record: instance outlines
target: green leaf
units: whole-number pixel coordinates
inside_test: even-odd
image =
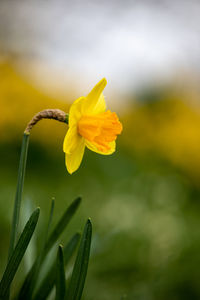
[[[7,295],[10,285],[15,275],[21,261],[27,248],[32,236],[39,218],[40,209],[38,207],[33,213],[26,224],[13,252],[11,255],[0,283],[0,299],[4,299]]]
[[[84,286],[87,273],[91,243],[92,229],[92,225],[90,219],[88,219],[84,228],[83,236],[82,237],[79,248],[72,274],[69,286],[66,299],[69,300],[80,300],[81,298]]]
[[[55,243],[66,227],[80,205],[81,199],[80,197],[77,197],[66,210],[48,238],[41,255],[37,258],[31,269],[27,275],[23,284],[20,290],[18,298],[19,300],[24,299],[30,300],[30,293],[32,292],[36,282],[35,281],[36,268],[38,272],[38,265],[40,268],[43,262],[43,261]]]
[[[33,296],[33,300],[46,300],[53,287],[56,279],[56,260],[51,267],[47,274],[41,283],[34,297]],[[64,253],[64,257],[65,265],[66,266],[73,254],[77,246],[80,239],[80,234],[78,233],[76,233],[70,240],[64,248],[63,253]]]
[[[23,190],[25,173],[27,157],[29,140],[29,134],[24,133],[22,142],[20,160],[18,172],[18,176],[17,187],[16,193],[15,200],[13,215],[11,231],[10,243],[9,250],[9,257],[10,257],[12,253],[15,246],[16,239],[18,228],[20,211],[22,195]]]
[[[55,198],[52,198],[50,211],[48,223],[47,228],[46,236],[48,236],[51,224],[52,224],[53,215],[55,204]],[[46,245],[46,242],[45,243]]]
[[[67,209],[55,227],[53,231],[47,241],[45,248],[45,252],[48,252],[52,247],[54,245],[58,238],[62,233],[71,219],[75,213],[80,204],[81,200],[81,197],[77,197]]]
[[[65,297],[66,288],[65,281],[65,274],[64,263],[63,248],[60,244],[59,246],[57,256],[56,281],[56,299],[54,300],[63,300]]]
[[[25,281],[21,289],[19,294],[18,299],[30,299],[33,293],[33,291],[37,281],[38,275],[40,268],[41,262],[44,254],[44,250],[46,242],[46,238],[48,235],[49,229],[51,225],[53,216],[53,214],[55,203],[54,199],[52,199],[49,217],[47,224],[47,227],[45,231],[45,235],[43,241],[39,256],[38,255],[37,259],[34,264],[27,276]]]
[[[33,263],[36,256],[36,248],[37,250],[36,241],[36,236],[33,236],[31,240],[24,256],[24,263],[23,270],[24,274],[27,274],[32,266]],[[21,222],[19,223],[25,224],[34,210],[35,208],[35,207],[32,201],[29,198],[24,201],[23,210],[21,216]],[[22,232],[23,228],[22,225],[21,227],[20,225],[19,227]]]

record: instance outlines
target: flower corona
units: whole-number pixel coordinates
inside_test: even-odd
[[[122,126],[115,112],[108,110],[106,112],[106,106],[103,94],[102,93],[107,83],[104,77],[93,89],[88,95],[87,97],[82,97],[78,99],[71,105],[69,113],[69,128],[64,140],[63,149],[65,153],[66,165],[67,169],[70,174],[78,169],[82,160],[85,148],[86,147],[95,152],[105,155],[111,154],[115,151],[116,145],[115,140],[122,130]]]

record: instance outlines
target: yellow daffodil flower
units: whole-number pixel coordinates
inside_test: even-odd
[[[79,168],[84,154],[85,147],[95,152],[103,155],[107,155],[111,154],[115,151],[117,135],[121,133],[122,129],[122,125],[119,120],[115,112],[107,111],[103,93],[102,93],[107,83],[106,79],[104,77],[92,90],[87,97],[79,97],[71,106],[69,112],[69,128],[64,140],[63,146],[63,150],[65,153],[65,158],[67,170],[71,174]]]

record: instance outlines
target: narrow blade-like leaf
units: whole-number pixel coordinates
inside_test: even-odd
[[[5,295],[6,296],[11,283],[15,275],[21,261],[27,248],[32,236],[38,221],[40,210],[38,207],[33,213],[26,224],[13,252],[11,255],[1,281],[0,284],[0,299],[4,299]]]
[[[37,258],[31,269],[27,275],[23,284],[20,290],[18,298],[19,300],[24,299],[29,299],[30,292],[33,288],[34,287],[33,283],[35,275],[35,271],[38,265],[41,267],[43,260],[47,255],[66,227],[80,205],[81,199],[80,197],[77,197],[66,210],[56,225],[46,242],[43,250],[41,255]],[[40,259],[40,263],[38,263],[39,258]]]
[[[88,220],[84,228],[83,236],[82,236],[78,252],[74,266],[69,286],[66,299],[69,300],[80,300],[81,298],[85,282],[88,267],[90,250],[91,243],[92,229],[92,225],[90,220]]]
[[[81,200],[81,197],[77,197],[67,209],[55,227],[47,241],[45,248],[45,251],[48,252],[57,240],[58,238],[62,233],[71,219],[75,213],[80,204]]]
[[[55,198],[52,198],[50,210],[49,218],[47,228],[46,236],[48,236],[49,232],[52,222],[53,216],[55,205]]]
[[[41,250],[39,256],[38,256],[36,261],[28,274],[24,283],[21,289],[19,294],[18,299],[30,299],[33,293],[34,288],[36,284],[38,276],[38,271],[39,273],[41,263],[43,256],[44,249],[45,247],[46,241],[52,221],[55,203],[54,199],[52,199],[50,210],[49,218],[47,223],[47,227],[45,231],[45,235],[43,240]]]
[[[51,267],[47,274],[41,283],[34,297],[33,296],[33,300],[46,300],[53,287],[55,283],[56,275],[56,260]],[[64,256],[65,266],[67,265],[75,250],[77,246],[80,239],[80,234],[78,233],[76,233],[70,240],[64,248],[63,250]]]
[[[13,215],[11,231],[10,243],[9,250],[9,257],[10,257],[12,253],[15,246],[16,239],[18,228],[20,211],[22,195],[23,190],[25,173],[28,149],[29,139],[29,134],[24,133],[22,142],[20,159],[18,173],[17,188],[16,192],[14,208]]]
[[[60,244],[59,246],[57,256],[56,276],[56,300],[63,300],[65,297],[66,288],[65,283],[65,274],[64,263],[63,248]]]

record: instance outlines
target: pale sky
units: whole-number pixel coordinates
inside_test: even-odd
[[[61,86],[75,80],[82,90],[84,85],[94,83],[103,77],[107,78],[111,86],[116,87],[122,91],[133,89],[141,84],[164,78],[168,78],[178,71],[192,69],[199,73],[200,63],[200,1],[190,0],[173,1],[169,0],[153,1],[149,0],[109,1],[89,1],[29,0],[0,0],[0,49],[5,52],[14,53],[20,60],[25,58],[34,64],[31,69],[35,78],[41,81],[56,78]],[[24,71],[28,71],[28,67],[24,67]]]

